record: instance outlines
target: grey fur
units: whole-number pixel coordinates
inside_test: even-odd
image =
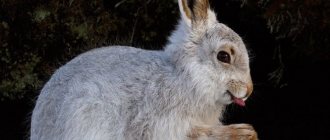
[[[115,139],[138,140],[142,139],[147,140],[176,139],[181,140],[186,139],[189,132],[193,127],[201,125],[222,125],[218,120],[222,113],[224,106],[232,102],[230,96],[225,91],[231,91],[234,96],[241,97],[246,96],[246,89],[245,84],[251,81],[247,51],[240,37],[236,33],[226,26],[217,22],[214,13],[208,9],[208,19],[204,19],[203,23],[197,21],[192,24],[183,18],[177,28],[170,37],[168,45],[162,51],[149,51],[126,46],[112,46],[95,49],[78,56],[57,70],[43,88],[33,111],[31,126],[31,140],[102,140]],[[223,64],[216,59],[217,53],[225,47],[229,46],[236,51],[231,65]]]

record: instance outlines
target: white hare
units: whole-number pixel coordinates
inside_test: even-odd
[[[187,139],[220,140],[231,140],[235,139],[248,140],[258,139],[256,133],[249,124],[222,125],[219,120],[225,106],[233,102],[243,106],[245,101],[252,91],[252,83],[250,75],[248,54],[246,48],[239,35],[223,24],[217,22],[214,11],[210,10],[208,0],[179,0],[181,19],[177,29],[173,32],[165,49],[161,51],[149,51],[131,47],[117,46],[106,47],[93,50],[80,55],[59,69],[55,73],[43,88],[33,111],[31,126],[31,140],[143,140],[183,140]]]

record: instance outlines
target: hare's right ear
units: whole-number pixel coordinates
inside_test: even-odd
[[[192,26],[197,25],[205,24],[216,21],[216,17],[214,12],[210,10],[209,0],[178,0],[181,16],[182,19],[187,26],[190,27],[195,28]]]

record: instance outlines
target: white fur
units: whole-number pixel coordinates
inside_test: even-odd
[[[230,90],[235,97],[242,97],[246,95],[245,85],[239,87],[235,82],[246,83],[250,80],[248,55],[245,47],[241,39],[236,33],[226,26],[217,22],[214,12],[208,9],[208,18],[201,22],[196,21],[194,26],[190,20],[183,16],[177,28],[169,38],[169,42],[163,51],[150,51],[124,46],[114,46],[95,49],[80,55],[59,69],[55,73],[43,88],[33,111],[31,126],[31,140],[96,140],[119,139],[133,140],[137,139],[154,140],[180,140],[187,139],[187,135],[193,127],[201,125],[205,126],[221,125],[219,120],[225,105],[231,103],[231,97],[225,92]],[[225,45],[230,45],[235,51],[234,62],[229,66],[218,61],[215,56]],[[179,1],[181,13],[183,13],[182,6]]]

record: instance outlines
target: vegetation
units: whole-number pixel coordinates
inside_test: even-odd
[[[316,61],[330,61],[330,46],[329,48],[330,40],[330,1],[326,0],[260,0],[258,3],[260,8],[264,11],[262,15],[267,22],[270,33],[272,33],[278,42],[278,46],[275,51],[275,53],[280,64],[277,70],[270,74],[270,78],[275,82],[275,85],[281,85],[281,81],[285,67],[294,61],[301,60],[305,61],[307,65]],[[287,61],[292,61],[290,62],[284,63]]]

